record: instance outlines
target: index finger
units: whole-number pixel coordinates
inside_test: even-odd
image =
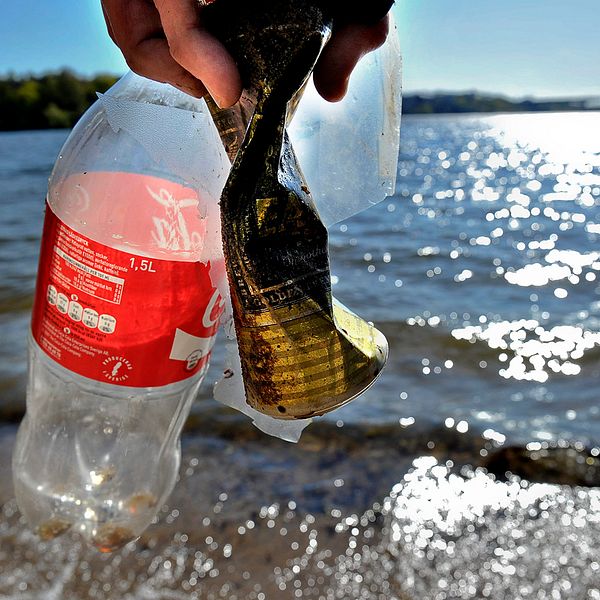
[[[177,63],[202,82],[217,104],[222,107],[231,106],[239,99],[242,89],[241,77],[234,60],[224,46],[202,26],[202,8],[192,0],[154,0],[160,16],[171,54]]]
[[[351,73],[362,56],[380,47],[385,41],[388,33],[389,23],[387,15],[374,25],[367,25],[356,23],[346,23],[336,27],[335,22],[332,37],[324,49],[318,61],[314,71],[314,83],[321,96],[327,100],[335,102],[341,100],[345,95]]]

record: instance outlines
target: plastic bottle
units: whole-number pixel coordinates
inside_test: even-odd
[[[49,539],[75,529],[102,551],[111,551],[137,537],[148,526],[175,484],[180,460],[179,434],[205,372],[223,304],[219,292],[224,274],[216,203],[229,163],[205,105],[169,87],[129,74],[93,105],[68,137],[50,179],[29,347],[29,374],[26,414],[18,433],[13,462],[15,492],[21,512],[42,538]]]

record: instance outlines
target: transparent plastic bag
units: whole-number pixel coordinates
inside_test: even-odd
[[[329,103],[318,95],[311,78],[290,126],[288,132],[323,223],[328,227],[376,204],[394,193],[399,150],[401,109],[401,54],[396,28],[390,15],[390,33],[384,45],[361,59],[351,76],[347,94],[341,102]]]
[[[397,33],[392,22],[390,36],[383,46],[363,59],[352,74],[347,94],[342,102],[334,104],[328,103],[319,96],[310,80],[297,108],[288,133],[323,223],[329,226],[379,202],[394,192],[399,149],[401,90],[401,62]],[[296,442],[311,419],[284,421],[267,416],[248,405],[245,399],[239,356],[231,314],[230,303],[226,309],[228,321],[227,375],[215,386],[215,399],[249,416],[259,429],[286,440]]]

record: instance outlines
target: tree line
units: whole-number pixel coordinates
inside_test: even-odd
[[[535,100],[529,99],[518,101],[496,96],[487,96],[474,93],[461,94],[412,95],[403,97],[403,113],[409,114],[458,113],[477,113],[516,112],[555,112],[588,110],[592,108],[592,102],[588,99],[566,100]]]
[[[87,108],[97,99],[96,92],[104,92],[118,80],[114,75],[100,74],[90,78],[79,77],[69,70],[63,70],[59,72],[35,76],[18,77],[11,75],[0,79],[0,129],[5,131],[33,129],[64,128],[71,128]]]
[[[118,78],[109,74],[100,74],[89,78],[81,77],[68,70],[63,71],[36,76],[17,77],[12,75],[0,79],[0,131],[57,128],[71,128],[83,113],[97,99],[96,92],[104,93]],[[409,114],[495,112],[564,111],[575,110],[585,110],[592,107],[588,100],[541,101],[531,100],[515,101],[500,97],[471,94],[406,95],[403,100],[403,113]]]

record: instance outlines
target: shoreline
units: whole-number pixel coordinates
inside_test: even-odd
[[[181,438],[182,456],[202,456],[207,465],[206,472],[219,476],[219,455],[227,456],[228,461],[235,460],[236,470],[262,478],[261,490],[268,490],[281,501],[288,495],[295,497],[298,508],[326,514],[338,487],[344,487],[344,504],[349,510],[362,511],[392,488],[410,469],[416,457],[427,456],[448,467],[452,473],[459,473],[463,465],[475,470],[482,470],[496,481],[508,481],[514,477],[534,483],[575,487],[600,487],[600,447],[587,448],[581,444],[531,442],[525,445],[505,444],[476,432],[461,433],[442,424],[430,427],[404,426],[397,424],[339,424],[325,420],[315,422],[305,429],[299,442],[295,444],[272,437],[255,428],[249,420],[228,409],[223,409],[217,418],[193,413],[186,422]],[[0,503],[12,498],[11,455],[18,424],[3,423],[0,428]],[[244,483],[253,498],[258,498],[261,494],[248,483]],[[347,482],[330,490],[327,484],[339,479]],[[179,478],[192,472],[185,471],[183,459]],[[278,473],[276,477],[263,476],[263,471]],[[323,483],[323,490],[316,485],[316,481]],[[223,418],[222,412],[229,413],[228,418]]]
[[[13,425],[0,428],[0,511],[0,594],[7,598],[139,598],[261,600],[292,600],[301,589],[303,598],[423,600],[436,597],[439,582],[450,569],[468,569],[479,588],[489,579],[494,585],[487,598],[509,598],[490,564],[505,559],[494,554],[494,549],[506,544],[506,533],[518,525],[522,547],[535,547],[544,531],[544,550],[525,560],[514,554],[522,572],[507,581],[543,586],[534,576],[544,567],[547,552],[585,550],[577,562],[585,574],[571,598],[587,598],[580,589],[592,590],[597,536],[600,531],[600,516],[593,507],[600,504],[600,489],[530,483],[512,476],[503,481],[487,474],[473,460],[472,444],[438,439],[433,449],[413,440],[382,436],[381,431],[319,424],[296,445],[271,438],[238,423],[224,426],[218,432],[185,434],[182,441],[182,462],[178,484],[156,521],[139,539],[113,554],[102,554],[87,548],[75,534],[68,533],[52,541],[42,542],[24,524],[9,489],[11,449],[16,429]],[[567,561],[556,575],[557,586],[573,562]],[[543,506],[546,516],[540,519],[530,511]],[[454,543],[455,552],[447,554],[447,543]],[[574,514],[583,522],[574,526]],[[433,537],[420,536],[430,529]]]

